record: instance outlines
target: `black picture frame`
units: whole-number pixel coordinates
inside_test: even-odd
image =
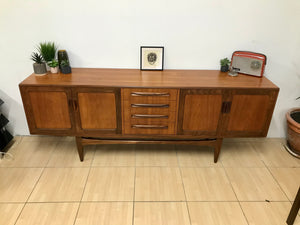
[[[145,71],[162,71],[164,68],[164,47],[162,46],[141,46],[140,49],[140,70]]]

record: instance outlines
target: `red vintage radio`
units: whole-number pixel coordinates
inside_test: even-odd
[[[231,64],[230,68],[233,70],[243,74],[250,75],[258,77],[262,77],[263,76],[267,58],[264,54],[257,53],[246,51],[235,51],[232,55]]]

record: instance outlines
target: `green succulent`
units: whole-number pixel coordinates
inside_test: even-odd
[[[33,52],[30,59],[34,61],[35,63],[42,64],[43,63],[43,59],[42,55],[36,52]]]
[[[55,59],[54,59],[48,63],[48,66],[54,68],[58,66],[59,64],[57,60]]]
[[[40,53],[45,61],[46,62],[53,61],[51,60],[55,59],[57,48],[56,44],[53,42],[41,42],[38,46],[37,48]]]
[[[221,66],[225,66],[230,64],[230,60],[227,58],[223,58],[225,59],[221,59],[220,62]]]
[[[65,66],[69,66],[69,61],[67,60],[62,60],[61,62],[61,66],[64,67]]]

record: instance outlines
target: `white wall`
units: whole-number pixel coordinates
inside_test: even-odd
[[[3,108],[11,121],[9,129],[15,134],[28,134],[28,130],[17,84],[33,72],[32,63],[29,58],[36,45],[42,41],[54,41],[59,44],[60,48],[68,51],[72,67],[139,68],[139,46],[144,45],[160,45],[165,46],[165,69],[219,69],[219,58],[230,57],[234,50],[246,50],[264,53],[269,57],[265,75],[281,88],[268,136],[273,137],[285,137],[285,122],[284,115],[287,109],[300,105],[295,99],[300,93],[300,0],[226,0],[128,0],[35,0],[0,0],[0,95],[7,103]]]

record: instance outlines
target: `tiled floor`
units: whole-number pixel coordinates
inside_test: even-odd
[[[284,225],[300,183],[300,160],[292,157],[282,147],[283,139],[229,139],[224,141],[219,162],[214,164],[212,148],[204,147],[164,145],[132,145],[90,146],[85,148],[85,161],[80,163],[73,138],[43,137],[18,137],[9,152],[15,157],[0,160],[0,225],[128,225],[265,225]],[[300,225],[300,215],[293,224]]]

